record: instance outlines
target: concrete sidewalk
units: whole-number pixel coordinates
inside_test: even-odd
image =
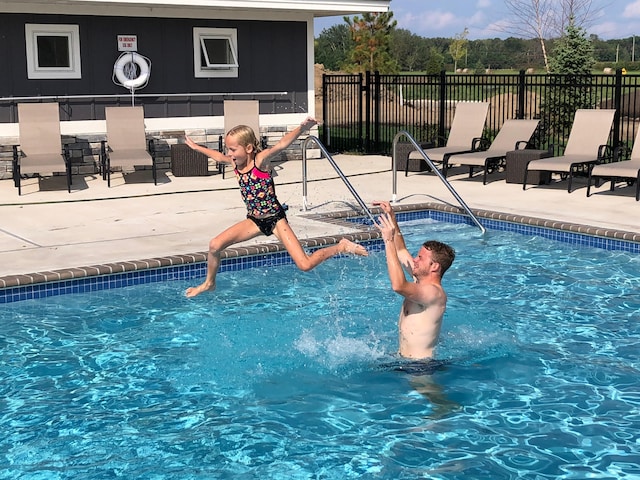
[[[203,177],[175,177],[169,172],[159,172],[159,185],[153,186],[150,171],[130,173],[125,184],[120,174],[113,174],[111,188],[98,176],[75,177],[71,194],[67,193],[63,176],[44,180],[30,179],[23,181],[23,195],[19,197],[11,179],[0,182],[0,276],[192,253],[205,251],[210,238],[247,215],[234,176],[229,172],[224,180],[220,174]],[[470,208],[515,214],[640,234],[640,202],[635,201],[633,187],[620,188],[611,194],[607,184],[592,190],[592,197],[586,198],[586,179],[577,179],[574,183],[575,192],[567,194],[567,181],[558,181],[550,185],[530,186],[523,192],[521,184],[507,184],[503,172],[490,174],[488,185],[483,186],[481,173],[468,180],[466,169],[452,168],[449,177],[452,185]],[[276,183],[279,200],[289,206],[288,217],[293,228],[301,239],[347,233],[348,227],[324,223],[308,218],[308,214],[360,208],[326,159],[311,159],[308,163],[308,211],[303,211],[302,161],[289,161],[276,166]],[[392,198],[393,187],[390,156],[369,156],[336,155],[334,159],[365,203]],[[402,205],[435,201],[458,206],[455,198],[433,173],[399,173],[397,177],[397,201]],[[275,238],[259,237],[248,244],[273,243]]]

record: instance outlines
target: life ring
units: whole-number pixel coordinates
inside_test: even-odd
[[[148,81],[150,73],[150,63],[147,58],[135,52],[125,52],[117,60],[114,66],[114,74],[120,85],[132,90],[145,86]]]

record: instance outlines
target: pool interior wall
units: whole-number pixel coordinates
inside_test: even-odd
[[[52,296],[96,291],[149,283],[202,278],[206,273],[206,252],[193,254],[71,269],[63,271],[47,272],[0,278],[0,303],[9,303]],[[620,250],[636,254],[640,253],[640,234],[600,229],[592,227],[487,211],[473,211],[487,230],[508,231],[528,236],[537,236],[578,246],[586,246],[610,250]],[[251,268],[292,264],[291,258],[281,245],[273,243],[255,247],[231,248],[224,252],[219,272],[237,271]],[[336,242],[342,237],[357,241],[371,251],[380,250],[382,246],[378,231],[369,224],[369,220],[350,211],[311,215],[316,220],[337,223],[348,223],[351,227],[362,224],[362,230],[355,234],[309,239],[302,242],[304,247],[311,250]],[[473,224],[472,220],[455,208],[444,205],[429,203],[394,207],[399,221],[430,219],[443,222]]]

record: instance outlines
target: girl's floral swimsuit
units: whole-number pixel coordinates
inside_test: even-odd
[[[255,166],[255,158],[252,170],[246,173],[241,173],[236,169],[234,170],[239,182],[240,191],[247,208],[247,218],[253,221],[264,235],[271,236],[277,223],[281,218],[286,218],[286,214],[284,209],[276,197],[275,186],[272,175],[268,172],[262,171]]]

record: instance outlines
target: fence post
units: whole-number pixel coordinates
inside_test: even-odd
[[[327,102],[328,94],[328,78],[326,73],[323,73],[322,78],[322,107],[323,117],[327,116],[329,112],[328,107],[328,100]],[[330,147],[330,143],[329,128],[327,127],[328,123],[324,117],[324,124],[322,130],[322,143],[328,147]]]
[[[446,78],[447,78],[445,69],[440,72],[439,97],[439,106],[440,104],[439,113],[438,140],[438,146],[443,146],[446,132]]]
[[[371,82],[371,72],[367,71],[365,73],[365,80],[363,88],[364,90],[365,103],[364,108],[365,113],[364,130],[364,142],[363,151],[370,152],[371,150],[371,111],[372,107]],[[359,74],[361,83],[362,86],[362,74]],[[362,133],[362,122],[360,122],[360,130]],[[363,111],[361,107],[359,111]]]
[[[616,71],[614,89],[613,95],[614,97],[614,104],[615,112],[614,116],[613,135],[613,143],[612,147],[615,151],[619,145],[621,141],[620,128],[620,115],[622,99],[622,69],[618,68]]]
[[[525,105],[525,94],[526,90],[525,79],[525,70],[521,69],[519,72],[518,95],[518,106],[516,112],[516,119],[524,119]]]

